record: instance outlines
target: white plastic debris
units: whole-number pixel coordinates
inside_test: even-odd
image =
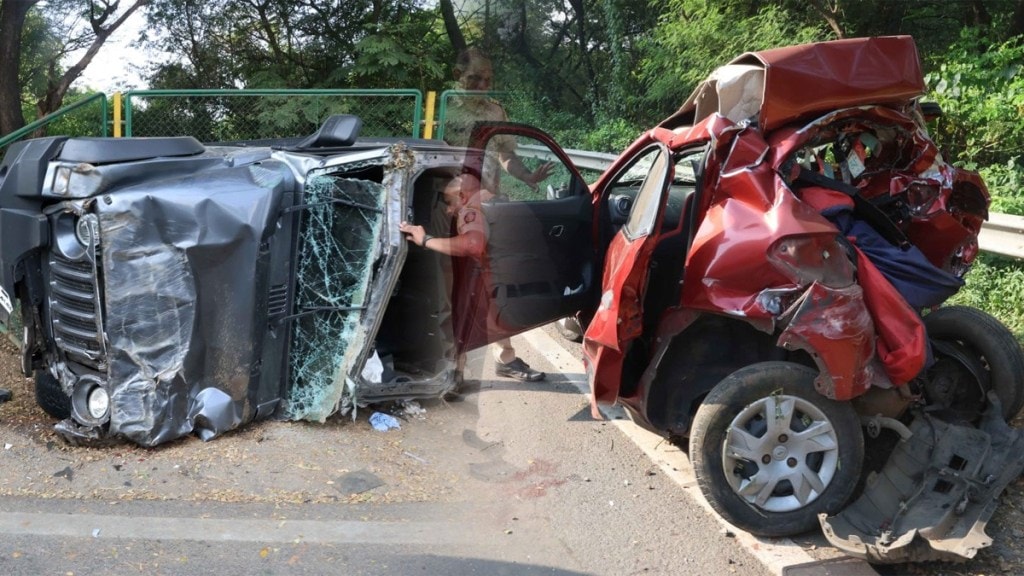
[[[401,402],[401,413],[410,417],[422,417],[427,412],[417,401],[409,400],[405,400]]]
[[[361,375],[364,380],[373,383],[381,383],[384,369],[383,364],[376,350],[374,350],[372,356],[367,359],[362,370]]]
[[[379,412],[375,412],[369,417],[369,422],[375,430],[382,431],[387,431],[393,429],[400,429],[400,424],[398,420],[391,415]]]

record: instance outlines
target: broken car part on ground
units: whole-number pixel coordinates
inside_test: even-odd
[[[926,129],[926,117],[939,112],[919,100],[924,90],[916,49],[910,37],[883,37],[802,45],[744,55],[713,73],[672,117],[645,133],[589,188],[558,146],[538,129],[509,123],[480,123],[468,151],[437,142],[360,140],[355,117],[333,116],[314,137],[266,146],[205,146],[190,138],[134,139],[44,138],[12,145],[0,168],[0,320],[22,335],[23,369],[36,379],[37,399],[74,442],[123,437],[148,447],[194,432],[205,439],[271,415],[316,421],[376,401],[444,395],[458,385],[458,354],[574,313],[580,319],[593,402],[623,404],[641,425],[688,444],[700,487],[719,514],[757,535],[788,535],[821,526],[837,548],[876,562],[969,558],[989,543],[983,531],[1000,492],[1024,467],[1019,433],[1004,424],[1024,406],[1024,354],[1008,329],[981,311],[960,307],[936,308],[958,290],[974,258],[990,198],[979,176],[946,163]],[[420,224],[436,237],[453,234],[441,191],[457,173],[482,169],[512,146],[526,162],[558,164],[539,192],[497,174],[497,200],[482,206],[490,230],[484,258],[450,258],[405,242],[398,228],[402,220]],[[887,463],[865,462],[866,440],[892,449]],[[863,473],[867,478],[860,499],[849,505]]]

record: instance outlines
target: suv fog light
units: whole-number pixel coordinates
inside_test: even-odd
[[[72,413],[75,420],[81,424],[88,426],[100,426],[110,419],[110,395],[101,379],[92,375],[80,376],[72,389],[71,401]]]
[[[102,387],[96,386],[88,393],[87,402],[87,408],[90,415],[96,419],[101,419],[105,417],[109,410],[109,396],[106,390]]]

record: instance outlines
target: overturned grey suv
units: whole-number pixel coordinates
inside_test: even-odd
[[[57,430],[73,442],[122,438],[152,446],[193,432],[206,439],[256,419],[275,417],[321,421],[334,412],[382,400],[443,395],[457,385],[456,354],[569,314],[595,292],[590,245],[591,195],[561,150],[544,135],[530,131],[533,140],[507,133],[502,138],[520,138],[519,155],[529,162],[559,161],[544,190],[511,190],[511,200],[486,211],[492,222],[490,262],[460,262],[406,243],[397,226],[404,220],[430,225],[443,209],[442,189],[453,176],[482,160],[486,150],[468,152],[437,141],[365,141],[358,139],[359,118],[335,115],[312,137],[263,145],[205,146],[191,138],[41,138],[11,145],[0,167],[0,319],[21,341],[23,370],[36,378],[37,402],[60,420]],[[524,261],[524,254],[543,254],[545,265]]]

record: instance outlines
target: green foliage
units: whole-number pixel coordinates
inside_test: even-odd
[[[649,89],[645,97],[649,106],[661,111],[659,119],[679,107],[696,85],[712,71],[742,53],[768,48],[826,39],[830,36],[822,21],[808,23],[795,12],[778,5],[765,4],[751,13],[749,6],[741,2],[708,2],[704,0],[672,0],[665,5],[656,28],[650,38],[644,40],[644,56],[640,70],[641,77]]]
[[[435,13],[420,6],[419,0],[353,0],[326,2],[299,2],[284,0],[155,0],[149,14],[150,27],[163,31],[152,43],[168,52],[183,55],[182,60],[159,65],[152,76],[162,80],[165,88],[287,88],[419,87],[437,79],[443,72],[440,64],[451,54],[435,30]],[[162,73],[166,67],[177,68],[173,74]]]
[[[1024,167],[1021,163],[1021,157],[1013,157],[1005,162],[982,167],[980,172],[992,196],[990,211],[1024,216]]]
[[[993,197],[992,211],[1024,214],[1024,169],[1020,155],[1024,146],[1024,72],[1024,38],[1016,37],[995,45],[978,29],[965,29],[947,52],[932,57],[936,69],[925,77],[930,97],[939,103],[944,114],[935,124],[933,137],[946,147],[954,161],[966,167],[980,170]]]
[[[976,29],[964,29],[957,42],[950,47],[946,53],[931,57],[939,62],[937,69],[925,77],[930,94],[942,107],[944,115],[936,123],[935,138],[953,150],[953,159],[969,166],[981,166],[1002,163],[1018,155],[1024,144],[1024,124],[1019,120],[1024,114],[1024,41],[1019,37],[994,45]]]
[[[967,284],[957,295],[950,299],[949,304],[962,304],[982,309],[995,316],[1013,332],[1019,340],[1024,341],[1024,269],[1019,261],[981,254],[966,278]]]
[[[22,56],[19,66],[19,81],[22,87],[23,99],[27,104],[31,104],[31,110],[24,116],[31,121],[35,116],[35,101],[46,89],[47,76],[49,65],[60,57],[61,43],[55,32],[38,10],[31,10],[27,15],[24,27],[22,31],[22,42],[21,46]]]
[[[57,134],[72,136],[103,136],[103,125],[106,121],[102,112],[102,107],[99,100],[94,103],[88,104],[67,114],[62,115],[46,126],[46,133],[53,135]],[[65,106],[69,106],[92,95],[76,89],[70,89],[65,98]]]
[[[597,127],[587,132],[578,146],[580,149],[608,153],[617,153],[622,151],[638,137],[645,127],[635,125],[622,118],[610,118],[597,121]]]
[[[447,63],[454,60],[454,56],[443,43],[443,33],[439,20],[434,14],[425,11],[406,14],[394,25],[378,32],[372,30],[355,45],[356,57],[349,80],[352,85],[377,88],[417,88],[424,92],[444,81],[448,68]]]

